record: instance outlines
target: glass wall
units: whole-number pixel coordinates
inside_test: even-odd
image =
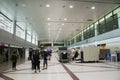
[[[77,36],[76,37],[76,42],[82,41],[82,33],[81,33]]]
[[[25,39],[25,28],[24,30],[21,26],[17,25],[16,28],[16,36],[21,37],[19,38]]]
[[[71,44],[74,44],[74,37],[71,41]]]
[[[27,27],[27,36],[26,40],[30,42],[33,42],[31,41],[32,37],[31,32],[31,28],[29,27]]]
[[[8,32],[13,34],[13,31],[12,20],[11,20],[6,16],[2,13],[0,11],[0,28]]]
[[[113,30],[118,29],[119,25],[118,24],[119,19],[118,21],[119,16],[118,13],[120,12],[116,13],[114,12],[117,10],[113,11],[108,14],[102,18],[103,19],[98,20],[97,31],[98,35],[101,34],[105,33],[106,32],[112,31]]]
[[[97,29],[98,35],[104,33],[105,33],[105,22],[104,18],[100,19],[98,22]]]
[[[95,30],[94,25],[89,26],[88,28],[84,29],[83,34],[83,38],[84,40],[95,36]]]
[[[69,42],[68,40],[67,45],[70,45],[70,41]]]
[[[120,28],[120,7],[117,8],[109,13],[105,15],[98,20],[94,23],[86,28],[80,32],[81,34],[82,35],[77,34],[77,36],[74,36],[71,41],[72,45],[74,43],[74,39],[76,38],[76,42],[82,41],[82,36],[84,41],[85,40],[95,36],[95,35],[99,35],[113,30]]]
[[[36,37],[35,33],[33,33],[32,38],[32,43],[35,44],[36,44]]]
[[[114,21],[116,25],[118,21],[119,28],[120,26],[120,8],[119,8],[115,10],[114,9],[113,14],[117,14],[114,16]],[[116,27],[116,26],[115,25],[115,27]]]
[[[10,33],[12,33],[13,34],[13,23],[12,20],[9,19],[7,16],[5,16],[3,13],[0,12],[0,29],[2,29]],[[16,36],[20,37],[20,38],[25,39],[25,28],[26,27],[24,22],[18,22],[16,23]],[[32,43],[37,45],[38,44],[38,39],[35,33],[34,33],[33,36],[31,35],[31,28],[29,27],[27,28],[27,34],[26,35],[27,35],[27,38],[26,39],[27,41],[32,42]],[[31,26],[29,25],[29,26]],[[31,41],[32,40],[32,41]]]
[[[35,42],[36,40],[36,45],[38,45],[38,37],[36,36]]]

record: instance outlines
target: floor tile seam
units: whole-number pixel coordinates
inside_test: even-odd
[[[70,70],[62,63],[60,63],[67,72],[71,77],[73,80],[81,80]],[[59,63],[59,61],[58,57],[55,56],[58,61]]]
[[[0,77],[5,80],[15,80],[7,76],[2,73],[0,73]]]
[[[108,72],[115,71],[119,72],[120,70],[99,70],[97,71],[71,71],[74,73],[87,73],[100,72]]]
[[[58,75],[63,74],[68,74],[65,72],[40,72],[36,74],[40,75],[43,74],[49,75],[48,74],[52,75],[53,73],[53,75],[56,74],[60,74]],[[20,74],[24,74],[22,75],[29,74],[27,75],[31,74],[33,74],[37,75],[34,73],[30,73],[32,72],[27,73],[23,72],[24,73],[5,73],[8,74],[17,74],[15,75]]]
[[[116,69],[120,69],[120,68],[113,67],[101,66],[97,66],[85,65],[81,65],[71,64],[67,64],[70,65],[79,66],[92,67],[105,68],[109,68]]]
[[[61,64],[67,72],[71,77],[73,80],[80,80],[69,68],[62,63]]]
[[[109,64],[106,63],[102,63],[104,64],[114,66],[114,67],[120,67],[120,66],[119,66],[120,64],[119,65]]]

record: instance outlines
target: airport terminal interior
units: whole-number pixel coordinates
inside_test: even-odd
[[[0,80],[120,80],[120,0],[0,0]]]

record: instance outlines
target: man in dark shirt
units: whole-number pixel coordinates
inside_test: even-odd
[[[40,61],[39,52],[37,51],[36,50],[34,55],[33,53],[33,60],[35,71],[36,74],[37,70],[38,69],[40,73]],[[37,68],[37,69],[36,70],[36,68]]]
[[[43,70],[48,68],[47,58],[48,56],[46,52],[44,50],[43,59]]]

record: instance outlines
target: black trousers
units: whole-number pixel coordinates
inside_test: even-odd
[[[18,62],[12,62],[12,68],[16,68],[16,63]]]
[[[36,69],[40,69],[40,62],[38,62],[36,63],[35,61],[34,66],[35,71]]]

